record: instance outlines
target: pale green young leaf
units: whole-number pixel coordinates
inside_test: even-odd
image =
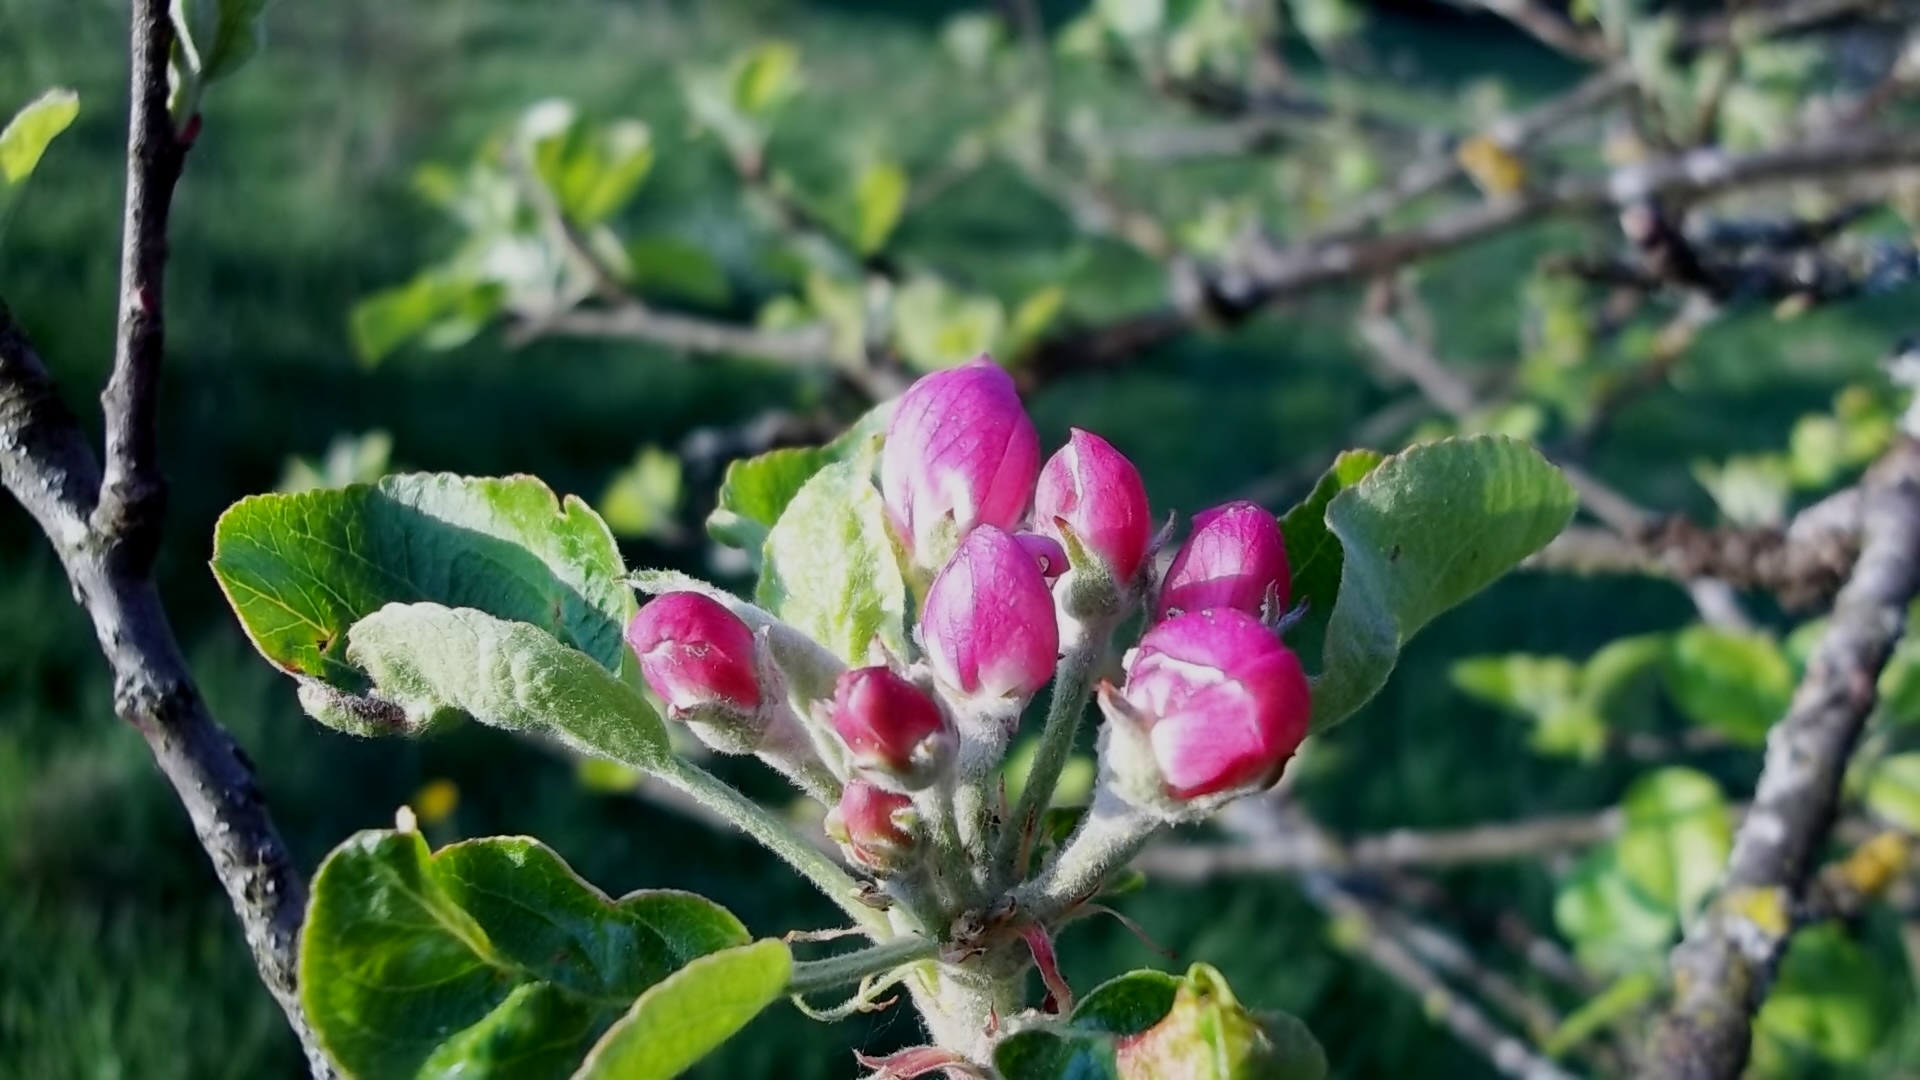
[[[1559,471],[1527,445],[1500,436],[1477,436],[1416,446],[1385,461],[1330,499],[1324,515],[1325,526],[1342,547],[1339,591],[1325,633],[1322,666],[1314,685],[1312,730],[1322,731],[1351,715],[1383,685],[1406,641],[1436,616],[1472,596],[1559,534],[1578,504],[1575,492]]]
[[[634,537],[659,537],[672,535],[677,527],[676,514],[682,498],[682,465],[678,456],[653,446],[642,448],[632,463],[614,476],[599,501],[599,512],[616,535]]]
[[[725,474],[715,507],[706,524],[710,535],[718,542],[758,555],[767,535],[806,482],[826,466],[870,452],[873,441],[884,433],[892,415],[892,401],[872,408],[837,438],[821,447],[783,448],[731,463]]]
[[[615,672],[629,662],[621,634],[635,607],[613,535],[595,513],[576,497],[561,499],[533,477],[482,479],[440,474],[387,476],[374,485],[250,497],[228,509],[216,526],[212,570],[251,640],[271,662],[288,673],[320,679],[341,690],[358,691],[365,680],[344,658],[348,628],[390,602],[433,601],[536,625]]]
[[[202,86],[233,74],[258,53],[264,41],[263,16],[268,0],[173,0],[173,18],[179,34],[179,47],[187,74]]]
[[[526,623],[502,620],[475,610],[424,603],[389,605],[355,623],[348,634],[347,659],[366,673],[374,696],[404,708],[409,729],[423,730],[461,716],[504,730],[551,738],[573,749],[644,770],[654,766],[671,753],[665,725],[635,689],[587,655],[564,645],[543,629]]]
[[[871,481],[872,458],[870,453],[823,467],[800,488],[766,538],[757,597],[762,605],[851,665],[863,663],[875,638],[904,655],[907,593],[882,502]]]
[[[1911,752],[1889,756],[1876,763],[1869,774],[1865,794],[1866,805],[1875,817],[1905,831],[1920,833],[1920,753]]]
[[[8,188],[22,184],[34,170],[49,144],[69,127],[79,112],[79,95],[71,89],[49,89],[17,112],[0,132],[0,200],[6,199]]]
[[[1713,888],[1732,848],[1732,822],[1721,788],[1711,777],[1692,769],[1669,766],[1636,780],[1621,802],[1626,825],[1617,843],[1619,869],[1648,897],[1673,911],[1683,923],[1690,920]]]
[[[375,365],[403,346],[416,341],[428,349],[445,350],[463,345],[479,333],[499,313],[505,294],[501,286],[439,269],[426,270],[407,283],[366,296],[355,303],[349,313],[349,334],[357,357],[368,366]]]
[[[855,227],[854,234],[855,249],[862,255],[870,255],[883,249],[905,210],[909,189],[909,177],[897,163],[882,160],[871,163],[861,170],[854,184]]]
[[[906,360],[918,370],[929,371],[958,366],[994,349],[1000,339],[1006,318],[1000,302],[989,296],[971,294],[958,290],[935,278],[922,276],[912,279],[895,294],[892,311],[894,338]]]
[[[600,1040],[575,1075],[575,1080],[670,1080],[710,1053],[785,993],[792,971],[792,955],[784,942],[768,939],[723,950],[697,959],[642,994],[627,1013]]]
[[[1763,744],[1770,726],[1784,714],[1794,689],[1795,678],[1792,666],[1778,642],[1771,635],[1694,625],[1674,636],[1667,669],[1667,687],[1676,705],[1694,722],[1721,731],[1742,745],[1757,746]]]
[[[1555,925],[1572,943],[1583,965],[1602,971],[1619,973],[1663,970],[1666,951],[1672,945],[1680,924],[1670,907],[1647,896],[1621,870],[1614,845],[1605,845],[1590,852],[1559,885],[1553,909]]]

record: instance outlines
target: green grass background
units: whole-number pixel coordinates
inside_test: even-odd
[[[450,778],[463,796],[442,837],[524,832],[543,838],[608,891],[667,885],[709,893],[764,935],[830,922],[831,912],[755,849],[623,798],[583,792],[566,766],[509,739],[476,729],[425,743],[352,741],[303,719],[291,691],[245,644],[205,568],[214,517],[236,498],[272,487],[288,453],[317,454],[336,433],[388,428],[405,466],[480,474],[525,471],[592,498],[637,449],[814,392],[781,373],[745,362],[684,362],[638,346],[551,343],[511,352],[492,335],[451,354],[409,354],[368,372],[347,347],[348,306],[443,253],[452,233],[408,188],[419,163],[462,159],[485,133],[540,96],[569,96],[594,114],[643,116],[661,133],[661,160],[630,224],[725,242],[738,232],[732,184],[711,143],[690,140],[673,82],[676,65],[775,35],[802,46],[810,81],[774,149],[800,176],[825,176],[876,139],[920,170],[992,99],[943,60],[937,25],[957,5],[737,0],[677,4],[604,0],[280,0],[261,60],[212,96],[175,216],[163,452],[174,490],[160,580],[213,710],[245,743],[294,853],[308,868],[351,830],[383,826],[426,780]],[[252,971],[224,899],[140,739],[112,716],[107,674],[55,563],[16,505],[0,504],[0,1076],[28,1079],[297,1076],[298,1053]],[[1337,829],[1456,825],[1608,805],[1634,770],[1538,759],[1519,725],[1463,700],[1445,681],[1451,659],[1494,650],[1585,653],[1620,633],[1680,626],[1690,611],[1679,592],[1656,584],[1512,578],[1429,629],[1379,699],[1324,746],[1302,788],[1317,814]],[[1370,379],[1350,330],[1353,297],[1334,293],[1298,303],[1230,338],[1194,337],[1118,374],[1052,385],[1032,405],[1050,445],[1072,424],[1102,431],[1139,461],[1158,507],[1191,511],[1273,475],[1300,476],[1393,395]],[[0,287],[87,422],[110,361],[124,113],[123,4],[99,0],[0,0],[0,113],[55,83],[81,91],[83,116],[48,157],[0,246]],[[1284,881],[1148,888],[1124,908],[1179,959],[1219,965],[1245,1000],[1305,1016],[1343,1077],[1474,1077],[1490,1069],[1423,1018],[1420,1003],[1332,947],[1324,924]],[[1861,378],[1907,324],[1898,297],[1823,311],[1785,326],[1756,311],[1710,329],[1678,384],[1628,411],[1596,462],[1602,475],[1651,504],[1706,512],[1688,461],[1780,445],[1793,419]],[[989,172],[907,220],[896,246],[904,259],[936,261],[1007,297],[1064,272],[1081,311],[1151,302],[1158,278],[1122,249],[1074,240],[1069,223],[1010,176]],[[1412,113],[1490,73],[1526,95],[1569,75],[1525,43],[1488,25],[1388,13],[1367,43],[1410,74],[1377,87],[1382,105]],[[1431,265],[1424,278],[1450,355],[1493,362],[1515,355],[1518,269],[1542,251],[1583,242],[1585,226],[1566,224],[1509,237]],[[914,1024],[904,1010],[824,1029],[777,1007],[701,1069],[704,1076],[854,1076],[850,1048],[910,1041]],[[1492,913],[1512,906],[1547,927],[1552,880],[1543,867],[1503,867],[1452,875],[1457,929],[1485,943]],[[1076,986],[1162,960],[1115,924],[1094,922],[1070,932],[1061,947]],[[1160,196],[1176,204],[1264,177],[1261,166],[1186,168]],[[1124,90],[1083,88],[1111,116],[1160,115]],[[1707,761],[1736,789],[1752,782],[1752,754]],[[629,561],[659,563],[664,553],[634,544]]]

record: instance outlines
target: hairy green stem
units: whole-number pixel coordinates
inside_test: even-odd
[[[680,790],[745,833],[787,863],[879,941],[894,936],[884,915],[856,899],[859,889],[854,879],[821,849],[808,842],[778,817],[698,766],[677,757],[669,757],[651,767],[654,776]]]
[[[963,909],[973,898],[972,860],[960,827],[960,813],[957,805],[960,786],[950,774],[916,800],[924,817],[932,850],[928,877],[934,903],[949,912]]]
[[[937,955],[940,947],[938,941],[916,935],[904,935],[885,942],[852,952],[813,961],[799,961],[795,963],[788,989],[791,994],[806,994],[842,986],[857,984],[871,976],[882,974],[904,965],[930,959]]]
[[[1161,820],[1129,805],[1108,791],[1098,794],[1084,821],[1038,876],[1010,893],[1016,911],[1031,921],[1047,924],[1095,895],[1110,876],[1126,866],[1162,827]]]
[[[1105,652],[1107,635],[1095,632],[1072,647],[1060,661],[1041,738],[1018,803],[998,834],[992,857],[993,881],[1002,887],[1023,877],[1025,868],[1015,865],[1052,799],[1056,786],[1072,751],[1099,662]]]

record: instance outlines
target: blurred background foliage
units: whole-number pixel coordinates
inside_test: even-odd
[[[743,205],[740,163],[777,159],[783,192],[864,259],[883,254],[909,284],[891,299],[897,346],[912,365],[939,365],[988,344],[1014,349],[1046,327],[1151,307],[1164,290],[1161,269],[1132,243],[1088,234],[991,141],[1020,126],[991,28],[960,3],[804,0],[284,1],[269,10],[269,47],[231,90],[213,97],[175,211],[163,456],[174,487],[160,580],[212,708],[254,757],[279,823],[304,864],[412,802],[434,840],[523,832],[541,837],[608,892],[663,885],[708,893],[762,934],[829,921],[829,911],[745,841],[705,831],[507,737],[477,729],[422,743],[352,741],[305,720],[285,683],[248,649],[205,567],[215,515],[243,494],[364,480],[392,468],[532,474],[593,500],[628,538],[628,562],[714,572],[694,538],[715,476],[679,452],[774,409],[848,409],[834,378],[749,360],[686,359],[647,345],[512,334],[497,308],[583,287],[563,266],[534,282],[469,272],[490,262],[474,223],[503,206],[488,162],[516,129],[563,133],[542,171],[647,294],[738,320],[872,333],[829,257],[772,245],[766,209]],[[17,506],[0,505],[0,1077],[297,1076],[300,1061],[180,812],[137,738],[113,720],[105,671],[55,562]],[[1451,826],[1695,797],[1697,773],[1662,779],[1608,742],[1619,724],[1671,736],[1696,719],[1721,732],[1688,763],[1737,794],[1756,773],[1755,730],[1777,715],[1799,659],[1786,620],[1746,640],[1701,630],[1683,591],[1652,581],[1516,575],[1421,636],[1380,698],[1314,751],[1299,787],[1318,819],[1338,831]],[[1913,324],[1910,292],[1795,313],[1750,305],[1700,330],[1667,384],[1624,408],[1588,456],[1594,472],[1644,505],[1763,523],[1859,468],[1885,433],[1894,400],[1875,364]],[[1073,424],[1099,430],[1137,461],[1160,508],[1185,512],[1241,495],[1284,509],[1336,451],[1410,391],[1383,376],[1352,330],[1359,290],[1329,290],[1289,304],[1231,334],[1193,334],[1120,370],[1053,380],[1031,402],[1050,446]],[[124,109],[124,11],[109,0],[0,0],[0,112],[55,84],[79,90],[82,114],[42,163],[0,242],[0,289],[78,407],[110,367]],[[1243,999],[1302,1015],[1343,1077],[1464,1077],[1490,1068],[1427,1021],[1420,1003],[1345,951],[1341,934],[1282,879],[1146,888],[1125,909],[1167,950],[1220,967]],[[1483,424],[1543,436],[1577,428],[1610,368],[1643,358],[1652,329],[1589,342],[1563,280],[1534,274],[1540,256],[1603,244],[1607,223],[1542,224],[1427,263],[1418,271],[1440,350],[1473,377],[1518,364],[1523,394]],[[1315,0],[1290,5],[1300,76],[1346,109],[1456,130],[1572,85],[1579,71],[1497,19],[1407,2],[1365,7]],[[1877,916],[1855,937],[1825,930],[1797,948],[1761,1061],[1772,1074],[1896,1076],[1920,1067],[1920,1033],[1896,921]],[[1249,215],[1298,233],[1392,175],[1361,140],[1312,137],[1275,152],[1104,174],[1176,227],[1171,246],[1203,255],[1226,244]],[[1445,874],[1448,923],[1504,969],[1529,977],[1495,932],[1502,912],[1575,935],[1584,914],[1620,912],[1602,871],[1623,840],[1574,865],[1496,865]],[[850,1049],[910,1040],[904,1009],[825,1029],[775,1009],[701,1068],[702,1076],[852,1076]],[[1110,63],[1056,64],[1069,129],[1125,132],[1186,117]],[[1159,959],[1120,925],[1095,921],[1066,937],[1062,955],[1077,986]],[[1648,926],[1601,933],[1600,971],[1633,973],[1658,951],[1673,915],[1654,903]],[[1794,55],[1742,82],[1736,117],[1760,126],[1793,101]],[[1040,5],[1070,52],[1091,47],[1079,3]],[[1878,777],[1886,806],[1920,804],[1920,774],[1902,764]],[[1211,63],[1206,24],[1192,24],[1167,55],[1174,68]],[[1100,1],[1109,23],[1149,17],[1159,4]],[[598,171],[569,187],[566,155],[593,157]],[[1495,156],[1473,172],[1482,185],[1512,183]],[[1668,909],[1692,886],[1664,881]]]

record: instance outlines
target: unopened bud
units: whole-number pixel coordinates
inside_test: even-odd
[[[1074,428],[1067,445],[1050,457],[1040,473],[1035,494],[1035,523],[1042,532],[1064,542],[1062,523],[1117,587],[1124,588],[1133,582],[1145,560],[1154,530],[1144,486],[1138,470],[1104,438]]]
[[[827,834],[840,844],[852,861],[882,875],[896,874],[910,867],[920,855],[919,818],[909,798],[855,778],[845,784],[838,804],[827,814],[824,824]]]
[[[953,727],[939,706],[926,692],[885,666],[849,670],[838,679],[832,710],[832,725],[849,750],[854,764],[883,786],[915,791],[933,783],[951,760],[956,740]]]
[[[671,718],[718,721],[729,715],[750,716],[758,710],[762,697],[755,661],[755,635],[745,622],[717,601],[695,592],[672,592],[660,596],[640,608],[627,627],[625,638],[637,657],[646,683],[666,704]]]
[[[1161,585],[1155,617],[1214,609],[1234,609],[1261,617],[1284,611],[1289,597],[1290,575],[1282,533],[1274,517],[1255,503],[1241,501],[1195,514],[1192,533],[1176,554]]]
[[[1124,686],[1118,695],[1103,687],[1102,703],[1114,723],[1103,753],[1120,795],[1137,805],[1165,808],[1168,799],[1176,803],[1255,790],[1271,784],[1306,736],[1310,710],[1310,687],[1296,656],[1255,616],[1231,609],[1216,609],[1173,617],[1149,630],[1132,656]]]
[[[990,525],[973,530],[931,584],[921,613],[920,636],[930,662],[939,680],[963,694],[985,698],[1029,698],[1049,681],[1057,661],[1059,638],[1053,599],[1034,555],[1006,532]]]
[[[927,572],[938,568],[964,537],[981,524],[1010,530],[1023,518],[1032,497],[1039,464],[1039,439],[1008,373],[984,356],[968,364],[920,378],[900,399],[888,430],[881,461],[881,491],[896,531],[913,562]]]

